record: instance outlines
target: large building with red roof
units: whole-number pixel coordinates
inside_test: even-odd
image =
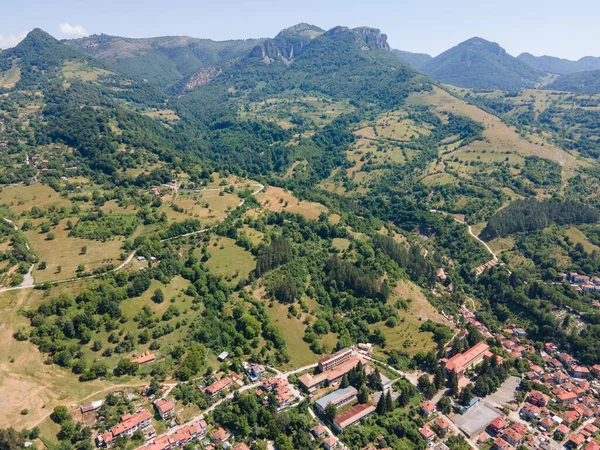
[[[464,375],[464,372],[471,369],[483,361],[485,354],[489,349],[488,345],[482,342],[475,345],[471,348],[463,353],[457,354],[447,361],[445,367],[447,371],[454,371],[459,377]]]

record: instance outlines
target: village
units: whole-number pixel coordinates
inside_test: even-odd
[[[600,365],[586,367],[550,342],[537,349],[528,339],[526,331],[516,325],[493,334],[476,318],[476,314],[463,307],[461,316],[466,326],[477,330],[484,339],[462,352],[453,354],[453,348],[446,348],[447,356],[438,361],[450,379],[455,376],[461,391],[475,383],[478,367],[484,363],[497,366],[508,360],[517,361],[524,369],[520,375],[513,370],[496,392],[482,398],[473,396],[467,405],[451,398],[451,409],[443,408],[441,400],[451,397],[449,390],[439,389],[431,399],[423,401],[418,408],[423,425],[418,431],[428,447],[438,450],[450,449],[444,442],[453,436],[461,436],[472,448],[505,450],[526,449],[575,449],[598,450],[600,431]],[[387,397],[397,399],[399,394],[395,390],[395,382],[403,378],[418,387],[417,376],[432,376],[424,372],[404,373],[374,358],[371,344],[360,344],[355,347],[342,349],[309,366],[286,372],[250,362],[244,363],[244,373],[238,374],[231,372],[213,374],[214,382],[205,386],[198,384],[197,388],[212,399],[212,404],[198,416],[182,421],[177,416],[178,402],[169,394],[173,386],[166,385],[157,393],[138,403],[139,408],[135,413],[122,415],[120,422],[95,437],[98,447],[110,447],[124,436],[142,435],[145,443],[140,450],[169,450],[194,442],[195,448],[214,449],[218,448],[249,449],[251,444],[211,419],[211,412],[220,404],[245,391],[254,392],[264,403],[275,402],[278,410],[291,408],[308,399],[312,406],[309,411],[316,424],[309,433],[316,446],[328,449],[346,448],[343,431],[378,414],[379,404]],[[378,379],[380,392],[374,392],[365,399],[360,391],[347,383],[348,376],[358,371]],[[80,407],[82,414],[94,414],[102,405],[102,400]],[[140,365],[151,364],[156,360],[155,354],[146,354],[132,360]],[[157,420],[165,423],[167,430],[159,434],[155,431]],[[466,339],[468,332],[464,329],[458,333],[457,340]],[[229,358],[226,351],[218,356],[223,363]],[[375,442],[366,449],[381,448]],[[275,448],[271,442],[267,448]]]

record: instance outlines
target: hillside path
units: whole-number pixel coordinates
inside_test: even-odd
[[[168,238],[162,239],[161,242],[169,241],[179,238],[205,233],[215,229],[233,213],[237,209],[244,205],[245,201],[243,198],[236,207],[226,214],[222,220],[215,225],[204,229],[191,232]],[[33,264],[23,282],[19,286],[0,289],[0,293],[17,290],[34,288],[44,283],[35,283],[31,274],[33,268]],[[215,188],[207,188],[199,190],[214,191],[222,191],[230,187],[237,187],[244,186],[257,188],[251,195],[255,196],[264,190],[265,186],[259,183],[250,184],[248,183],[241,183]],[[50,282],[50,284],[58,284],[86,279],[96,278],[101,275],[91,275],[83,277],[74,277]],[[120,271],[130,263],[136,255],[136,251],[132,251],[127,257],[124,262],[112,270],[114,272]],[[5,219],[6,222],[17,228],[10,219]]]

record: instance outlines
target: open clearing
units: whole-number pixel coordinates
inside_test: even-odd
[[[438,112],[461,114],[465,115],[485,126],[484,136],[486,141],[476,141],[455,151],[462,152],[470,149],[475,150],[495,150],[499,152],[514,152],[524,156],[537,156],[552,160],[567,168],[573,167],[576,163],[576,158],[564,151],[545,142],[530,142],[524,139],[512,128],[507,125],[498,117],[484,111],[479,108],[451,95],[440,88],[435,87],[431,93],[412,94],[409,98],[409,103],[416,104],[435,105]]]
[[[18,342],[11,336],[20,325],[28,325],[28,319],[16,314],[20,308],[30,309],[36,307],[42,300],[43,292],[35,290],[20,290],[0,294],[0,343],[0,407],[0,429],[11,426],[20,429],[24,427],[31,428],[45,419],[57,404],[71,404],[97,392],[107,392],[111,387],[111,383],[100,381],[79,383],[74,375],[53,365],[45,365],[43,356],[36,347],[28,342]],[[85,285],[83,284],[56,287],[52,291],[52,296],[65,291],[73,292]],[[20,415],[21,409],[29,409],[29,415]]]
[[[378,328],[382,331],[386,338],[386,346],[393,349],[401,350],[411,355],[421,351],[427,351],[436,347],[432,339],[432,333],[428,332],[423,332],[418,329],[422,323],[429,319],[452,326],[429,302],[418,286],[411,282],[403,280],[399,282],[397,287],[394,290],[394,294],[388,301],[388,303],[395,303],[399,299],[411,300],[407,311],[402,310],[398,310],[400,321],[395,327],[391,328],[385,325],[385,321],[370,325],[371,330]],[[378,355],[383,356],[383,351],[375,350]]]
[[[214,274],[223,276],[229,282],[235,284],[241,279],[247,279],[250,272],[254,269],[256,265],[254,256],[249,252],[235,244],[235,240],[224,237],[216,237],[211,240],[208,249],[211,256],[205,265]]]
[[[299,200],[290,193],[281,188],[270,186],[263,192],[256,196],[257,201],[266,209],[277,212],[285,211],[302,215],[308,219],[317,219],[321,213],[329,212],[325,206],[318,203]]]
[[[64,219],[50,231],[56,236],[54,240],[46,240],[47,234],[42,234],[37,229],[24,232],[33,250],[38,254],[40,261],[47,262],[47,268],[43,270],[34,270],[33,275],[36,282],[53,281],[68,278],[75,277],[78,265],[82,263],[87,271],[110,264],[118,265],[123,242],[119,237],[104,242],[73,237],[68,237],[69,232],[66,228],[67,219]],[[86,247],[86,254],[81,253],[82,247]],[[61,268],[59,273],[57,267]]]
[[[5,204],[9,206],[11,210],[18,214],[24,211],[28,211],[35,206],[41,209],[46,209],[53,205],[59,207],[63,206],[67,207],[71,207],[71,202],[67,199],[60,197],[58,193],[48,186],[37,183],[28,186],[20,185],[15,185],[5,186],[0,193],[0,204]]]
[[[16,83],[20,80],[21,74],[20,68],[14,60],[11,68],[5,72],[0,72],[0,87],[9,89],[15,87]]]

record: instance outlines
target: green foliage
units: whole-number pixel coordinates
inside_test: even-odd
[[[135,230],[138,224],[136,216],[131,214],[107,214],[100,213],[96,214],[89,214],[82,216],[70,232],[69,236],[102,241],[105,241],[115,236],[130,236]]]
[[[516,232],[530,231],[544,228],[553,223],[560,225],[570,224],[593,223],[598,222],[599,214],[596,209],[571,200],[562,201],[551,199],[539,201],[534,198],[522,200],[517,200],[491,217],[482,233],[485,238],[492,238],[498,236],[506,236]]]

